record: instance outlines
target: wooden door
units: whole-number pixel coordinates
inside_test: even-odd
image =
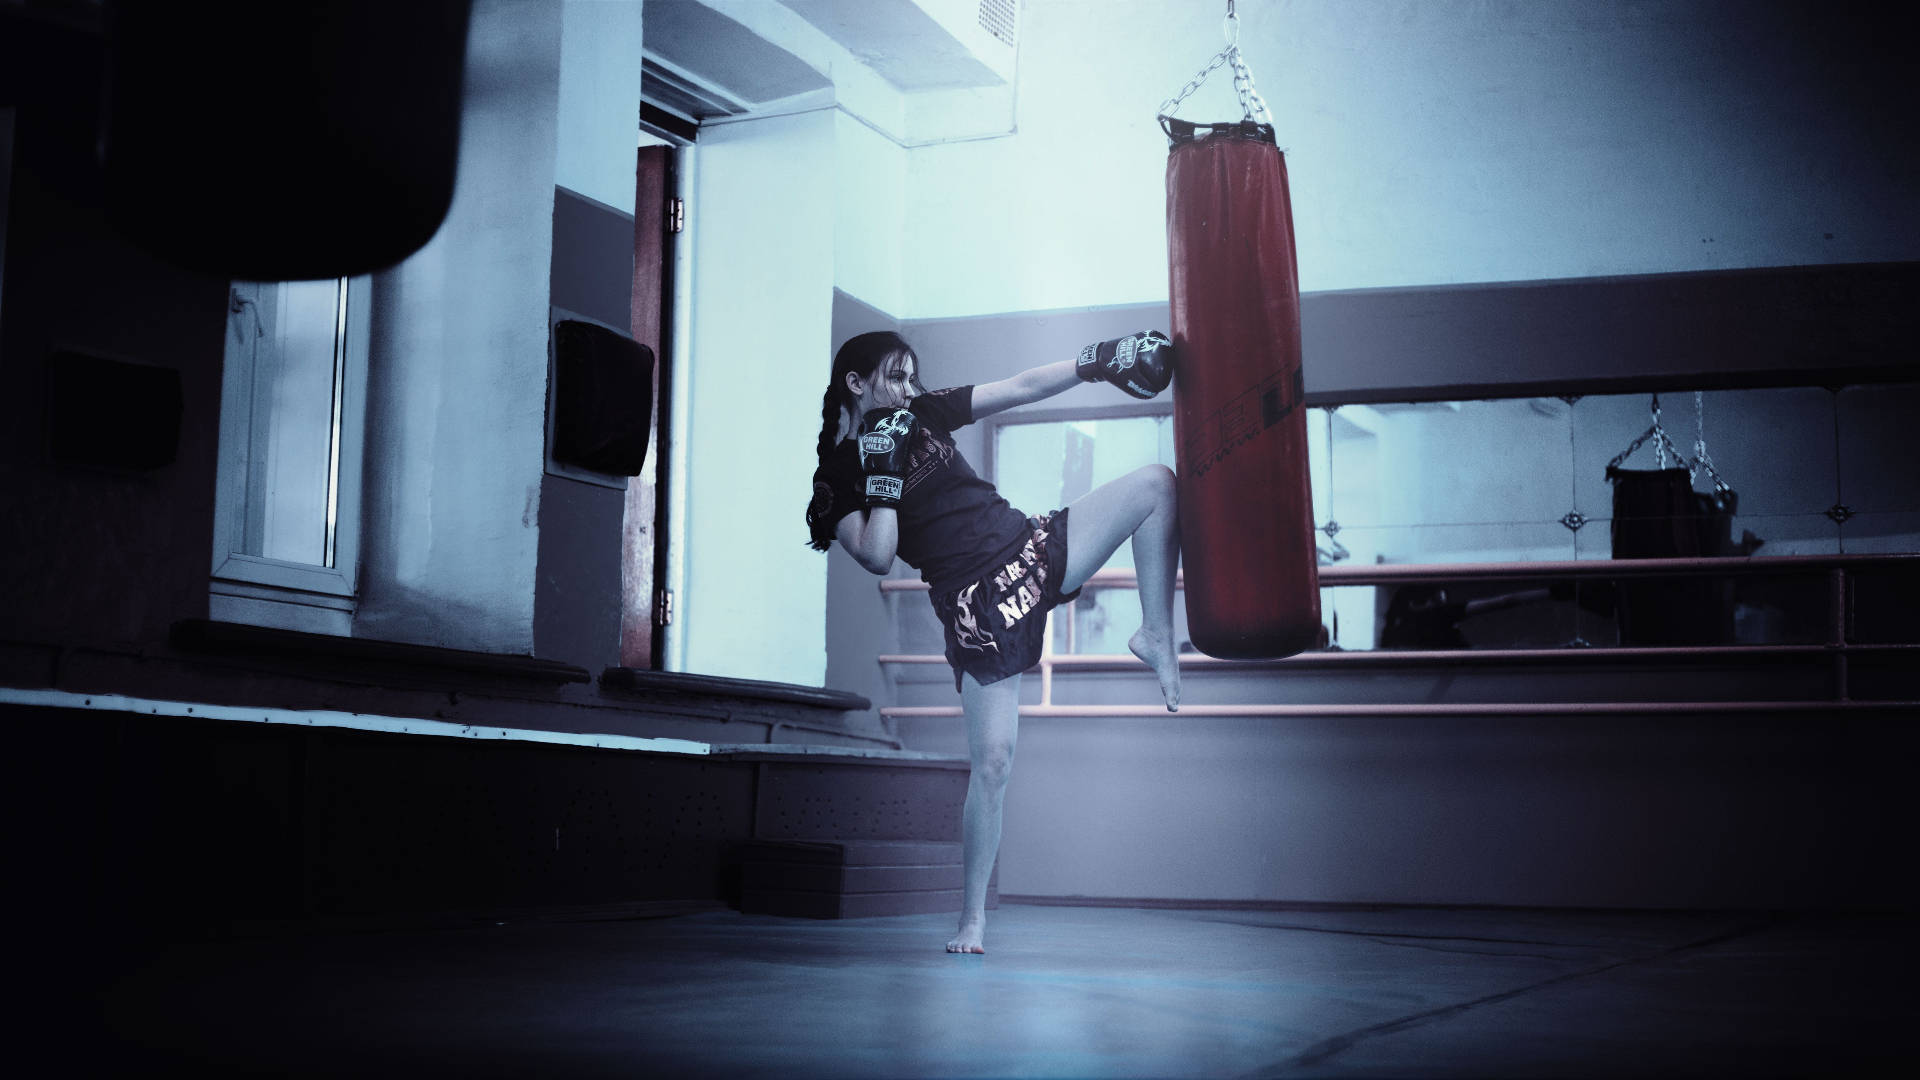
[[[675,203],[673,147],[653,146],[638,149],[630,335],[654,351],[654,415],[645,470],[628,484],[623,530],[621,664],[634,669],[661,668],[664,617],[670,617],[670,606],[663,604],[667,546],[668,439],[672,383],[670,326],[674,219],[669,215]]]

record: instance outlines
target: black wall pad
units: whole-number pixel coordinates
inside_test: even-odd
[[[553,455],[555,460],[612,476],[638,476],[644,468],[652,422],[654,354],[649,347],[600,325],[566,318],[555,325],[553,335],[555,366]]]
[[[47,366],[47,424],[50,454],[54,462],[132,470],[153,470],[172,464],[177,453],[183,410],[181,373],[171,368],[126,362],[71,352],[60,352],[50,356]]]

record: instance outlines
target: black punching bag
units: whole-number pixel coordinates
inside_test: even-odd
[[[1194,124],[1162,117],[1173,143],[1167,166],[1167,224],[1170,261],[1171,333],[1177,352],[1174,412],[1185,591],[1191,641],[1202,653],[1228,659],[1280,658],[1316,646],[1321,631],[1317,562],[1308,472],[1297,273],[1286,167],[1270,126],[1250,122],[1216,125],[1202,135]]]
[[[397,263],[432,239],[452,203],[470,0],[332,0],[308,2],[273,0],[110,0],[107,11],[108,85],[102,145],[108,216],[126,237],[175,264],[228,277],[258,280],[322,279],[365,273]]]

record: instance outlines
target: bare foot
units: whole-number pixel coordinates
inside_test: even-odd
[[[956,937],[947,943],[946,949],[947,953],[985,954],[985,950],[983,945],[984,929],[984,922],[964,921],[960,924]]]
[[[1129,640],[1129,648],[1139,659],[1155,670],[1169,712],[1177,712],[1180,698],[1181,682],[1178,660],[1171,640],[1163,636],[1151,633],[1143,626]]]

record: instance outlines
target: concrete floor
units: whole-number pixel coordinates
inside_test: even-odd
[[[950,957],[941,950],[953,922],[944,914],[826,922],[718,912],[645,920],[510,923],[453,929],[299,935],[153,947],[123,960],[98,997],[105,1030],[84,1044],[126,1068],[188,1063],[199,1072],[322,1074],[869,1076],[1418,1076],[1827,1075],[1912,1070],[1920,1010],[1912,980],[1920,920],[1910,917],[1599,913],[1422,909],[1315,911],[1173,911],[1004,904],[990,919],[987,957]]]

